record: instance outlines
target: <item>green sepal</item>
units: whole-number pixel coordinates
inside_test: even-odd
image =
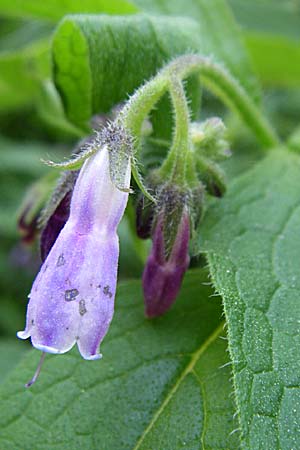
[[[189,191],[171,182],[168,182],[161,186],[160,190],[157,196],[158,198],[156,213],[156,218],[161,217],[163,221],[164,248],[166,260],[169,257],[177,236],[179,226],[183,215],[186,211],[189,215],[190,205],[190,198]]]
[[[81,146],[79,152],[74,154],[68,161],[62,162],[57,163],[50,160],[42,160],[43,163],[51,167],[56,168],[62,170],[76,170],[80,169],[85,161],[99,150],[101,146],[101,142],[98,140],[97,136],[96,139],[91,143],[85,144]]]
[[[151,195],[149,191],[145,186],[143,178],[138,169],[137,164],[137,162],[133,157],[131,161],[131,166],[132,174],[136,183],[140,190],[144,195],[147,198],[156,205],[156,201],[157,202],[154,196]]]

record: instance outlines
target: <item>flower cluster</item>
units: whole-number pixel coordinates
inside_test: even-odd
[[[25,330],[18,332],[18,338],[25,339],[31,337],[32,345],[43,352],[42,361],[46,352],[59,354],[67,352],[77,343],[80,352],[84,359],[93,360],[101,358],[100,345],[108,330],[114,311],[119,251],[117,228],[124,213],[130,191],[131,169],[140,192],[140,200],[137,204],[137,233],[142,238],[152,238],[152,247],[144,269],[142,280],[145,303],[145,315],[150,318],[164,314],[173,304],[179,292],[184,275],[190,263],[190,244],[201,217],[206,193],[221,197],[225,188],[223,173],[217,162],[229,154],[223,123],[214,117],[201,123],[191,123],[189,109],[181,77],[180,65],[175,61],[137,91],[118,113],[113,122],[108,122],[95,139],[88,138],[80,149],[67,164],[62,163],[57,165],[66,169],[43,217],[44,228],[41,234],[41,254],[43,263],[30,291]],[[141,143],[147,143],[149,129],[141,140],[144,124],[154,104],[169,90],[175,116],[175,126],[172,142],[161,165],[146,173],[146,183],[140,177],[137,163]],[[38,208],[27,211],[19,224],[27,241],[33,238],[37,221],[35,212],[41,209],[39,203]],[[150,203],[143,209],[143,202],[147,196]],[[28,386],[34,382],[41,365]]]

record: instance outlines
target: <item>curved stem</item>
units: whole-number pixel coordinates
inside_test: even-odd
[[[161,97],[167,90],[169,81],[167,76],[166,76],[160,71],[154,78],[139,88],[129,100],[121,111],[117,120],[120,120],[125,128],[129,129],[133,136],[138,137],[142,126],[143,122],[154,106]]]
[[[231,108],[237,112],[251,129],[264,148],[268,148],[273,147],[279,144],[279,139],[270,124],[245,91],[231,75],[228,71],[218,64],[213,62],[210,58],[197,55],[186,55],[178,58],[172,62],[164,69],[165,73],[176,74],[179,78],[183,79],[195,73],[199,73],[201,80]]]
[[[279,144],[279,139],[270,124],[246,92],[232,76],[230,73],[219,64],[213,62],[210,58],[199,55],[185,55],[177,58],[160,71],[153,79],[137,90],[126,105],[121,112],[119,117],[124,125],[128,127],[134,136],[138,136],[143,122],[155,104],[168,89],[169,81],[171,76],[177,77],[182,80],[193,74],[198,74],[203,82],[215,93],[232,109],[236,111],[250,128],[264,148],[268,148],[273,147]]]
[[[182,82],[179,78],[172,75],[169,84],[169,89],[175,113],[175,120],[176,124],[175,129],[175,133],[172,146],[168,154],[168,155],[160,169],[160,173],[163,177],[164,175],[170,177],[171,172],[173,181],[177,181],[178,185],[184,183],[185,179],[186,163],[186,159],[189,148],[189,127],[190,123],[189,118],[189,112],[186,98]]]
[[[188,150],[183,147],[188,147],[188,138],[183,137],[188,133],[188,113],[182,99],[186,102],[184,91],[182,96],[181,81],[193,74],[199,74],[201,80],[229,106],[238,113],[253,132],[263,147],[270,148],[279,145],[279,139],[269,123],[246,92],[232,76],[228,71],[218,64],[213,62],[210,58],[199,55],[185,55],[177,58],[160,71],[155,77],[137,90],[121,111],[117,119],[136,139],[135,146],[138,151],[140,135],[143,122],[154,106],[166,91],[170,89],[176,114],[176,131],[174,143],[168,157],[161,169],[166,170],[176,151],[177,165],[184,165],[182,170],[176,170],[177,176],[184,176],[185,164],[182,158],[186,157]],[[144,186],[134,159],[132,166],[134,178],[146,196],[154,202],[153,198]],[[182,143],[183,152],[177,148]]]

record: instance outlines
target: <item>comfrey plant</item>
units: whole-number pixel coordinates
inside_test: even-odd
[[[195,230],[201,219],[207,195],[221,196],[225,190],[224,176],[217,162],[229,155],[224,126],[219,118],[209,119],[201,123],[191,123],[188,104],[182,79],[198,73],[204,80],[209,78],[209,86],[217,85],[217,92],[223,92],[223,99],[236,106],[243,115],[251,118],[250,124],[266,146],[273,142],[274,136],[245,94],[227,72],[209,59],[196,55],[187,55],[176,59],[163,69],[156,76],[137,91],[119,112],[114,122],[108,124],[70,162],[59,164],[49,163],[68,171],[60,182],[46,215],[45,226],[41,236],[42,257],[44,262],[33,284],[29,297],[26,328],[17,334],[22,340],[31,337],[32,345],[43,352],[41,364],[46,352],[59,354],[67,352],[76,342],[83,358],[92,360],[101,358],[99,347],[108,329],[113,316],[116,287],[119,249],[117,227],[124,213],[130,190],[130,178],[132,173],[140,193],[150,204],[150,208],[143,210],[139,201],[137,211],[137,232],[143,238],[152,237],[153,245],[143,273],[143,286],[145,301],[145,313],[149,318],[163,314],[171,307],[178,293],[190,260],[189,251]],[[142,161],[140,150],[144,140],[142,132],[143,125],[154,105],[167,91],[170,95],[175,115],[173,140],[163,163],[150,173],[145,173],[145,184],[138,171]],[[36,379],[40,370],[40,364],[34,377],[26,386],[31,385]]]

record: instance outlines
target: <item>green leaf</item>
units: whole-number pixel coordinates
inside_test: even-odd
[[[103,360],[91,363],[80,359],[77,350],[62,356],[48,356],[38,382],[28,391],[22,386],[32,375],[39,357],[39,352],[33,350],[10,376],[0,389],[1,406],[0,421],[0,447],[9,450],[37,448],[41,450],[86,449],[117,450],[122,449],[167,450],[204,448],[213,450],[228,448],[233,449],[238,448],[238,434],[230,434],[236,427],[233,417],[234,408],[229,379],[231,370],[227,363],[226,341],[218,338],[223,332],[223,324],[219,322],[222,312],[219,297],[211,297],[212,289],[207,284],[206,274],[198,270],[187,274],[181,294],[173,309],[166,316],[151,321],[144,318],[140,282],[133,281],[121,284],[118,289],[116,312],[111,329],[102,346]]]
[[[243,439],[243,449],[259,449],[286,450],[300,447],[300,438],[296,428],[299,423],[300,341],[300,307],[299,301],[300,271],[299,267],[300,243],[299,237],[300,223],[299,190],[300,158],[284,149],[274,151],[254,168],[233,182],[223,200],[215,203],[210,209],[200,231],[202,236],[202,248],[206,251],[214,284],[223,298],[225,313],[228,325],[229,347],[232,359],[237,402]]]
[[[21,348],[16,341],[16,339],[1,339],[0,342],[0,383],[2,383],[9,374],[15,367],[27,351],[25,348]]]
[[[52,49],[54,65],[54,79],[63,99],[67,115],[71,121],[82,127],[86,125],[92,114],[109,111],[113,105],[125,100],[138,86],[156,72],[163,63],[175,55],[186,52],[188,49],[196,51],[201,44],[197,23],[188,19],[160,17],[153,17],[144,15],[126,16],[81,16],[67,16],[60,24],[54,36]]]
[[[174,56],[192,51],[214,56],[228,67],[250,94],[256,97],[257,87],[249,62],[238,39],[232,18],[221,0],[217,0],[210,10],[203,4],[197,11],[196,17],[200,22],[187,17],[149,16],[145,15],[123,16],[96,16],[88,15],[68,16],[60,23],[54,36],[52,50],[54,66],[54,80],[63,100],[67,116],[72,122],[81,127],[86,127],[89,119],[94,114],[109,111],[113,105],[125,100],[139,85],[156,73],[159,68]],[[214,6],[220,8],[223,14],[217,17],[213,12]],[[196,99],[199,94],[195,82],[191,90]],[[167,121],[170,115],[168,109],[162,121]],[[189,11],[191,16],[191,9],[182,7],[181,11]],[[223,18],[215,21],[215,17]],[[227,29],[226,40],[224,33]]]
[[[0,14],[15,17],[29,17],[45,19],[56,21],[67,14],[76,13],[97,13],[120,14],[129,14],[137,11],[136,7],[128,0],[65,0],[63,2],[60,0],[53,0],[45,2],[42,2],[38,0],[26,0],[26,3],[22,0],[16,0],[12,1],[6,0],[1,0],[0,9]]]

